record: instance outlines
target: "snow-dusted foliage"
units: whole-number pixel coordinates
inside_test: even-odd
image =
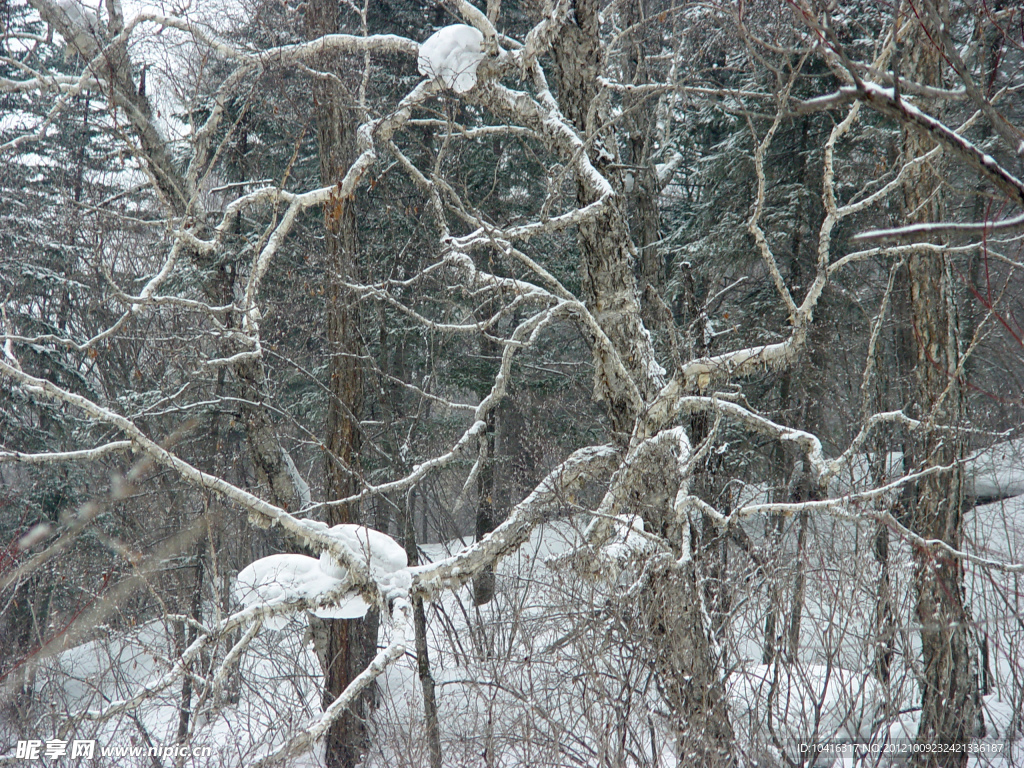
[[[436,77],[457,93],[464,93],[475,87],[477,80],[477,69],[485,54],[483,48],[484,36],[477,28],[464,24],[457,24],[444,27],[436,32],[420,45],[418,61],[418,71],[426,77]]]

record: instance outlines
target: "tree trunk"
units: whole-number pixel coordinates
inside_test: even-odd
[[[896,618],[891,575],[889,529],[884,523],[877,523],[873,545],[873,556],[879,568],[873,626],[874,632],[873,673],[882,688],[884,699],[884,716],[887,720],[895,714],[890,686],[892,667],[895,654]],[[897,396],[904,402],[899,373],[896,377],[887,374],[885,361],[877,346],[872,360],[873,368],[872,396],[864,398],[863,410],[879,412],[886,410],[885,394],[895,379]],[[873,486],[880,487],[888,482],[891,469],[889,454],[892,438],[891,429],[875,436],[870,445],[868,460],[870,478]],[[888,511],[895,515],[900,515],[898,503],[889,505]]]
[[[476,541],[480,540],[495,528],[494,490],[495,412],[491,411],[486,417],[486,429],[482,438],[484,454],[478,480],[478,498],[475,531]],[[493,600],[495,589],[495,573],[493,563],[473,578],[473,605],[483,605]]]
[[[435,683],[431,673],[426,634],[427,626],[423,597],[415,596],[413,600],[415,642],[418,676],[421,684],[430,768],[441,768],[442,762],[438,713],[435,692]],[[405,547],[410,567],[419,564],[418,550],[415,533],[414,493],[409,493],[405,519]]]
[[[690,535],[676,522],[672,503],[677,489],[671,486],[678,468],[674,458],[656,454],[628,492],[636,496],[629,510],[643,516],[646,529],[662,535],[680,556],[680,563],[648,581],[639,599],[639,621],[651,643],[651,660],[661,692],[677,727],[682,763],[709,766],[733,765],[733,735],[726,708],[720,655],[707,612],[695,558],[681,556],[691,551]],[[604,346],[592,342],[595,372],[594,397],[603,405],[614,440],[626,444],[643,414],[629,394],[631,382],[644,400],[651,401],[660,389],[662,373],[656,362],[650,336],[640,317],[640,299],[633,264],[635,252],[619,197],[614,199],[600,213],[583,221],[578,229],[584,302],[614,347],[626,371],[623,375]],[[608,160],[615,137],[609,133],[599,109],[598,81],[603,65],[598,0],[577,0],[554,51],[556,80],[562,111],[586,140],[591,164],[609,176]],[[577,203],[582,207],[597,201],[582,179],[577,179]]]
[[[917,482],[908,517],[909,526],[923,538],[939,539],[960,550],[963,541],[964,441],[955,430],[964,416],[964,398],[957,371],[960,355],[950,256],[916,252],[907,262],[912,328],[916,343],[914,380],[916,416],[927,422],[914,444],[916,468],[949,467]],[[917,742],[924,744],[964,744],[970,740],[977,714],[975,670],[970,645],[962,563],[931,552],[915,552],[916,615],[920,623],[923,661],[922,713]],[[941,88],[942,55],[935,43],[935,31],[924,27],[942,18],[948,24],[948,9],[927,3],[932,13],[920,14],[906,7],[908,32],[901,58],[906,76],[919,84]],[[943,220],[941,181],[938,170],[927,164],[911,170],[903,184],[906,224]],[[918,753],[914,762],[921,766],[966,765],[966,751],[958,753]],[[923,156],[933,144],[919,134],[906,130],[903,136],[904,162]]]
[[[657,383],[652,375],[653,351],[648,332],[641,322],[638,290],[633,268],[633,250],[620,199],[616,199],[596,215],[579,224],[578,235],[581,253],[582,293],[587,306],[617,350],[631,377],[646,399],[657,393]],[[563,28],[561,44],[554,48],[559,99],[564,114],[588,142],[588,153],[593,166],[609,175],[608,159],[613,156],[604,145],[614,140],[603,127],[602,117],[595,108],[598,78],[603,65],[602,46],[599,33],[598,3],[594,0],[577,0],[574,15]],[[613,433],[619,441],[627,439],[639,414],[627,395],[629,387],[609,358],[609,352],[599,344],[592,345],[595,367],[595,399],[603,404]],[[581,180],[577,181],[577,202],[582,207],[596,202],[596,198]]]
[[[806,596],[806,574],[805,551],[807,532],[809,524],[809,513],[805,510],[799,513],[797,546],[794,566],[796,571],[794,576],[792,606],[789,622],[787,643],[789,660],[794,663],[800,661],[798,657],[803,608]]]
[[[193,556],[194,562],[194,574],[189,615],[198,623],[202,623],[203,588],[205,577],[205,573],[203,553],[203,537],[196,544],[196,550]],[[191,722],[193,693],[191,676],[186,674],[183,678],[179,712],[177,739],[179,743],[185,743],[188,736]],[[184,625],[180,625],[183,639],[181,651],[193,643],[197,635],[196,625],[191,625],[186,629]]]
[[[665,266],[660,247],[660,213],[658,205],[660,186],[651,156],[655,123],[655,111],[652,107],[652,95],[627,93],[624,99],[623,107],[626,136],[624,160],[627,167],[624,173],[624,189],[633,202],[634,213],[632,230],[639,254],[638,271],[641,290],[649,285],[660,293],[665,284]],[[627,37],[623,77],[625,83],[638,84],[650,81],[651,69],[649,55],[658,53],[661,48],[660,26],[650,21],[652,0],[635,0],[622,5],[623,27],[630,30]]]
[[[496,447],[495,432],[496,410],[492,410],[485,416],[486,428],[481,440],[481,466],[478,478],[478,495],[475,528],[476,541],[479,541],[494,529],[496,524],[495,503],[495,455]],[[495,573],[493,563],[473,578],[473,605],[483,605],[493,600],[495,589]],[[498,345],[484,335],[481,341],[480,354],[486,366],[492,358],[500,356]]]
[[[329,396],[325,440],[326,455],[325,490],[327,499],[345,498],[359,491],[360,417],[363,405],[363,379],[358,307],[356,298],[343,283],[358,280],[357,254],[358,250],[357,225],[353,200],[334,197],[325,206],[326,249],[324,271]],[[321,180],[326,186],[340,181],[354,160],[357,117],[352,108],[354,90],[341,85],[346,73],[336,58],[326,53],[315,66],[338,75],[330,80],[317,79],[312,86],[320,156]],[[372,611],[362,620],[329,620],[327,624],[323,705],[326,709],[370,662],[376,651],[379,616]],[[366,745],[366,718],[376,693],[372,686],[331,725],[326,737],[325,760],[328,768],[352,768],[359,762]],[[339,32],[339,5],[331,0],[314,0],[306,5],[305,30],[308,39]],[[360,522],[359,504],[329,506],[325,521],[330,525]]]
[[[673,569],[654,575],[640,597],[640,610],[650,634],[653,666],[659,688],[668,706],[679,737],[679,760],[681,765],[720,768],[736,765],[732,750],[734,735],[727,713],[725,692],[720,673],[719,649],[706,622],[706,611],[704,597],[694,569]]]

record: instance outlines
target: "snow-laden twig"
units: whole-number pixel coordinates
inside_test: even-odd
[[[353,195],[363,176],[377,158],[376,140],[387,141],[411,116],[413,107],[434,93],[436,87],[427,82],[422,82],[406,95],[392,113],[371,123],[359,126],[357,133],[357,146],[359,154],[347,171],[343,179],[335,186],[322,188],[294,196],[291,203],[265,244],[255,257],[245,290],[244,301],[243,330],[251,334],[258,343],[259,329],[259,317],[256,298],[263,279],[273,258],[291,230],[299,213],[308,208],[326,203],[333,197],[344,199]]]
[[[74,461],[95,461],[103,458],[113,453],[123,453],[132,449],[132,441],[115,441],[93,448],[59,452],[26,453],[17,451],[6,451],[0,450],[0,463],[11,462],[31,464],[56,463]]]
[[[877,111],[925,135],[940,144],[970,166],[1002,192],[1018,207],[1024,207],[1024,183],[1009,172],[992,157],[940,121],[902,99],[896,99],[892,89],[879,86],[865,81],[860,88],[850,88],[851,93]]]
[[[853,493],[840,497],[803,502],[755,504],[743,506],[733,511],[726,519],[730,525],[735,520],[757,515],[776,515],[791,516],[805,512],[823,513],[835,519],[873,521],[885,525],[918,549],[971,563],[984,568],[1009,573],[1024,573],[1024,564],[989,559],[955,548],[944,540],[924,538],[901,523],[887,510],[874,508],[870,503],[890,496],[904,487],[931,475],[951,471],[951,466],[933,466],[924,470],[908,474],[889,483],[863,492]]]
[[[173,470],[183,479],[196,487],[214,491],[273,524],[279,524],[288,534],[328,551],[349,571],[354,587],[373,602],[379,602],[378,585],[368,572],[363,561],[351,548],[312,521],[300,520],[282,509],[214,475],[201,471],[149,437],[131,420],[80,395],[69,392],[46,380],[29,375],[0,360],[0,373],[16,381],[32,393],[73,406],[96,420],[114,427],[127,436],[135,447],[143,451],[156,462]]]
[[[230,671],[238,661],[241,655],[248,647],[263,625],[263,619],[255,619],[239,639],[231,647],[214,674],[211,684],[211,694],[214,702],[219,700],[224,683]]]
[[[189,675],[191,666],[209,646],[240,627],[248,626],[253,633],[252,625],[260,625],[267,619],[308,610],[314,610],[348,594],[352,589],[349,581],[329,592],[325,592],[315,599],[296,597],[290,600],[269,604],[257,604],[235,613],[219,622],[211,628],[205,628],[185,650],[174,660],[170,669],[163,675],[143,685],[130,696],[110,703],[99,709],[88,710],[69,719],[62,728],[62,732],[67,733],[80,721],[104,721],[135,709],[146,700],[167,689],[184,676]]]
[[[588,480],[595,480],[611,472],[616,465],[620,455],[612,445],[587,447],[577,450],[547,475],[530,494],[511,510],[507,519],[493,531],[456,554],[435,563],[409,568],[413,575],[413,593],[429,599],[445,589],[454,589],[470,581],[473,576],[490,566],[502,557],[512,553],[528,539],[531,532],[546,511],[566,501],[575,488]]]
[[[757,185],[753,210],[747,224],[747,229],[754,238],[764,263],[779,295],[791,316],[796,314],[797,307],[779,269],[777,262],[760,223],[764,209],[767,183],[764,168],[764,157],[782,121],[783,113],[780,107],[776,113],[774,120],[763,138],[756,144],[754,156],[754,166]],[[780,98],[780,103],[784,103],[795,81],[795,75],[787,84]]]
[[[953,222],[931,222],[895,228],[869,230],[856,234],[853,239],[858,241],[930,238],[954,234],[984,235],[990,233],[1013,232],[1024,229],[1024,213],[997,221],[961,223]]]

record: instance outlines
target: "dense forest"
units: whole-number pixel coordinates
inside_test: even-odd
[[[1013,0],[373,0],[0,0],[0,764],[91,766],[505,766],[1008,766],[1024,764],[1024,18]]]

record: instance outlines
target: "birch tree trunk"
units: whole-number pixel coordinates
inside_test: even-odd
[[[673,564],[647,579],[639,598],[640,622],[651,643],[652,663],[678,735],[680,757],[684,763],[707,766],[733,765],[733,735],[726,707],[720,659],[695,562],[691,552],[690,527],[681,525],[672,503],[679,489],[678,456],[661,448],[652,448],[649,455],[637,459],[643,471],[621,477],[622,491],[634,498],[629,511],[643,517],[645,528],[665,538],[677,556]],[[630,382],[645,401],[652,401],[663,384],[664,372],[656,362],[649,332],[641,321],[638,285],[633,266],[637,256],[618,197],[597,214],[581,223],[578,229],[584,302],[613,346],[631,381],[627,381],[604,346],[592,342],[595,372],[594,398],[603,405],[615,441],[625,444],[648,431],[630,389]],[[579,0],[561,32],[561,43],[554,48],[556,81],[563,113],[586,141],[591,164],[608,176],[614,137],[605,133],[598,82],[604,63],[600,34],[599,4],[594,0]],[[577,203],[581,208],[597,201],[593,188],[577,178]]]

